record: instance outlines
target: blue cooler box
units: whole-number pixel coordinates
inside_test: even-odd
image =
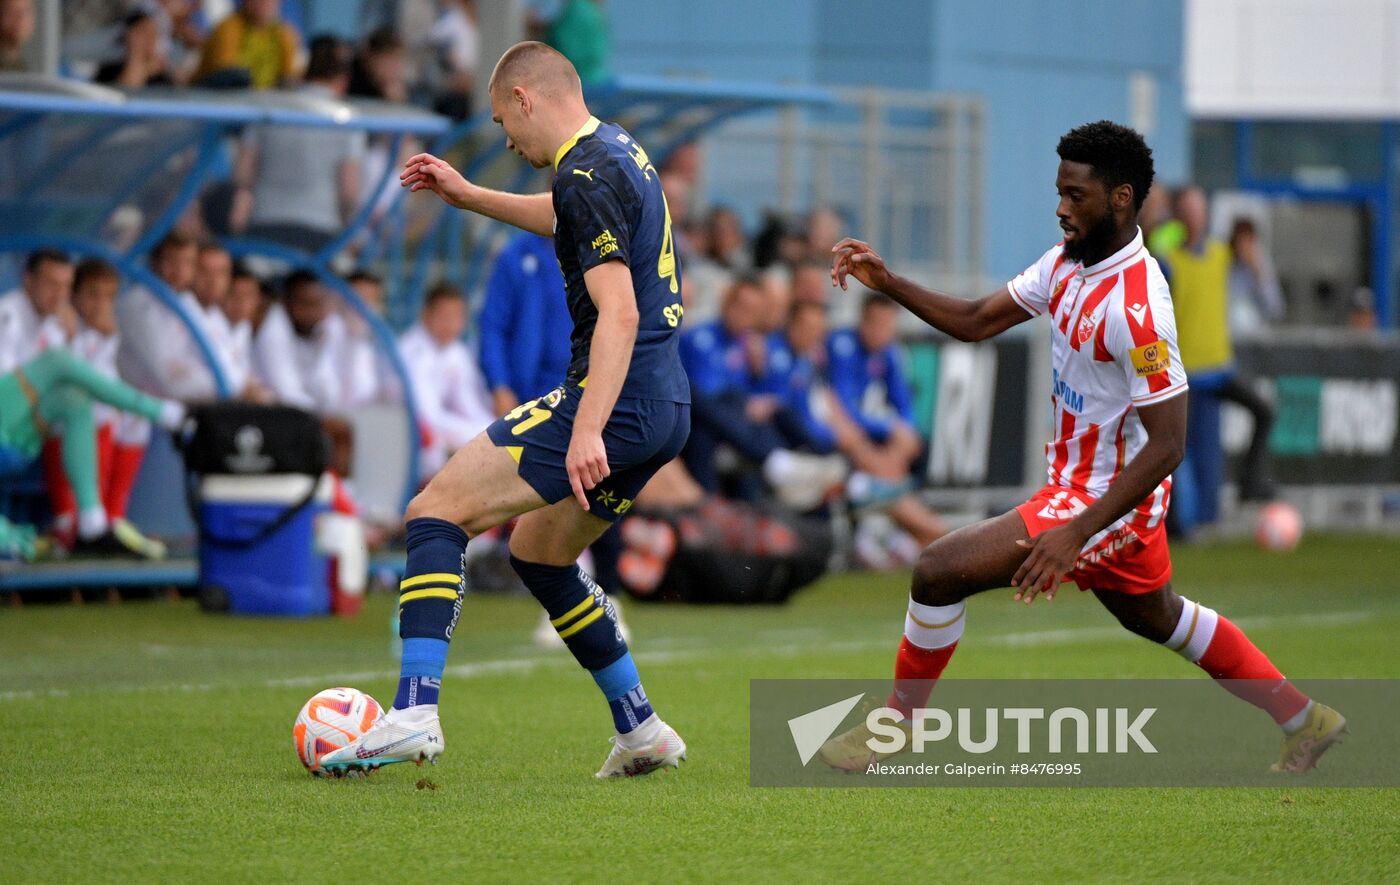
[[[316,518],[329,509],[332,491],[327,477],[316,478],[302,474],[273,474],[258,476],[212,475],[200,480],[199,533],[199,576],[201,599],[209,608],[224,608],[234,614],[302,617],[329,614],[331,607],[330,560],[317,552],[315,541]],[[289,508],[298,508],[280,526],[268,533],[267,528],[288,513]],[[316,486],[315,494],[307,501],[313,482]]]

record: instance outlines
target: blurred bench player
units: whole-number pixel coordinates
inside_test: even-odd
[[[505,128],[508,147],[539,169],[554,166],[552,194],[519,195],[490,191],[468,182],[445,162],[426,153],[410,158],[400,179],[413,190],[429,189],[449,203],[554,239],[574,326],[568,375],[557,388],[508,412],[457,452],[407,508],[407,564],[400,594],[401,678],[393,708],[360,739],[320,760],[332,772],[361,771],[392,762],[434,760],[444,745],[436,704],[449,644],[466,597],[463,556],[469,538],[523,513],[511,538],[511,563],[581,665],[591,673],[609,704],[617,735],[598,777],[636,776],[679,763],[687,748],[677,733],[654,713],[605,595],[575,564],[583,550],[626,513],[649,478],[680,452],[689,431],[689,388],[676,348],[683,308],[670,219],[658,174],[642,148],[622,129],[593,117],[584,102],[578,74],[564,56],[540,43],[525,42],[508,49],[496,66],[489,88],[493,119]]]

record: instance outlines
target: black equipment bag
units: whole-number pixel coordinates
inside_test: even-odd
[[[316,416],[296,407],[223,401],[192,406],[178,441],[185,462],[187,497],[192,515],[201,532],[202,539],[224,547],[241,550],[257,545],[281,528],[314,499],[321,475],[329,463],[328,441]],[[208,475],[254,476],[271,474],[301,474],[312,478],[307,494],[249,538],[213,537],[199,519],[199,480]]]
[[[621,575],[623,587],[637,597],[698,603],[746,604],[779,604],[826,573],[833,546],[830,532],[823,521],[799,517],[780,511],[770,511],[744,503],[712,499],[697,509],[678,513],[635,513],[628,520],[647,520],[667,526],[675,539],[675,547],[659,585],[643,587],[629,583],[627,572]],[[624,545],[630,532],[623,531]]]

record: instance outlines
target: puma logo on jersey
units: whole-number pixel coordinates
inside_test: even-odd
[[[1128,312],[1136,322],[1138,326],[1142,326],[1144,323],[1147,306],[1144,304],[1131,305],[1126,308]]]
[[[586,178],[591,182],[593,181],[593,168],[586,171],[579,169],[572,170],[573,174],[581,175]]]

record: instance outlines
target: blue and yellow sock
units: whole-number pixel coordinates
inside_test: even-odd
[[[418,518],[407,522],[407,558],[404,578],[400,585],[399,629],[403,644],[400,683],[393,707],[399,709],[437,703],[450,640],[460,614],[465,593],[464,558],[468,537],[460,527],[447,521],[433,518]]]
[[[579,663],[591,673],[609,704],[617,731],[622,734],[629,733],[653,714],[630,653],[617,625],[615,610],[606,595],[590,577],[575,565],[553,566],[527,562],[511,556],[511,564],[526,586],[547,611],[553,625]]]

